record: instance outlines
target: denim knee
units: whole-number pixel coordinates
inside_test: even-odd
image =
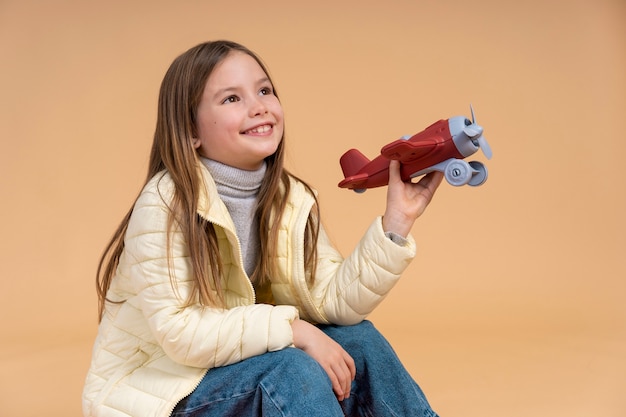
[[[379,343],[387,344],[388,343],[386,339],[370,321],[365,320],[360,323],[354,326],[352,337],[359,343],[367,345],[374,345],[378,346]]]
[[[283,359],[276,364],[277,367],[283,368],[284,374],[291,383],[303,386],[310,386],[314,389],[318,389],[326,384],[330,390],[332,386],[330,379],[325,371],[318,362],[305,352],[300,349],[294,348],[286,348],[278,352],[273,352]]]
[[[358,345],[370,344],[374,341],[384,339],[382,335],[370,321],[365,320],[357,324],[346,326],[333,325],[321,326],[321,329],[331,337],[340,343],[344,342],[347,343],[349,342]]]
[[[203,416],[226,415],[249,416],[256,415],[279,416],[283,417],[305,415],[341,416],[341,409],[332,390],[330,379],[322,367],[308,354],[298,348],[287,348],[253,357],[238,363],[210,370],[193,393],[178,404],[173,415],[182,416]],[[316,414],[321,406],[324,410],[322,414]]]

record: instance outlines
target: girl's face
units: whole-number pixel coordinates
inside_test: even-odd
[[[235,167],[246,170],[255,170],[261,167],[264,158],[275,153],[283,135],[284,125],[282,108],[278,99],[274,94],[272,85],[266,74],[253,57],[242,52],[232,51],[216,66],[207,81],[197,112],[197,138],[194,138],[194,146],[202,156]]]

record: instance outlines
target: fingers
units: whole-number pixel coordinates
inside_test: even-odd
[[[419,182],[425,181],[423,185],[433,193],[434,193],[441,183],[444,177],[443,173],[439,171],[433,171],[422,178]]]
[[[440,185],[444,177],[443,173],[438,171],[434,171],[424,176],[417,184],[423,188],[425,192],[420,193],[425,196],[429,204],[436,191]]]
[[[432,196],[441,183],[444,176],[442,172],[436,171],[431,172],[423,176],[418,182],[414,183],[410,181],[403,181],[401,175],[401,165],[399,161],[391,159],[389,167],[389,180],[388,185],[391,193],[406,193],[407,197],[411,199],[410,195],[416,196],[423,193],[423,190],[426,190],[428,196]]]
[[[351,385],[356,375],[356,370],[353,359],[344,351],[342,357],[339,361],[335,361],[330,364],[330,369],[326,370],[331,380],[333,390],[339,401],[349,398],[351,390]]]
[[[345,376],[345,371],[340,366],[331,368],[330,372],[327,372],[331,377],[332,384],[334,393],[339,401],[349,397],[350,387],[347,383]]]
[[[356,367],[354,361],[350,355],[346,352],[344,352],[344,359],[347,366],[348,373],[346,376],[347,390],[343,392],[346,393],[345,398],[349,398],[351,390],[351,385],[356,376]]]
[[[389,169],[389,184],[390,184],[401,181],[400,166],[400,162],[396,160],[390,160]]]
[[[350,371],[350,380],[354,380],[356,376],[356,367],[353,358],[346,352],[344,352],[344,359],[346,360],[346,364],[347,364]]]
[[[355,366],[354,361],[348,353],[344,351],[343,354],[344,365],[343,367],[345,372],[343,382],[344,380],[344,398],[348,398],[350,395],[352,382],[355,378],[356,374],[356,370]]]

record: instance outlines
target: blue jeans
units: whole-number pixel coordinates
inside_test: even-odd
[[[350,397],[340,402],[336,398],[329,378],[321,366],[305,352],[296,348],[288,348],[250,358],[238,363],[210,370],[193,393],[179,402],[172,414],[173,417],[223,417],[227,416],[312,417],[374,416],[379,417],[436,417],[422,391],[403,366],[390,345],[368,320],[353,326],[322,325],[318,327],[341,345],[354,359],[357,371],[355,379],[352,384]]]

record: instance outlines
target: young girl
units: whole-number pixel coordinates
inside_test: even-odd
[[[179,56],[167,71],[160,90],[157,122],[146,184],[106,248],[98,269],[98,292],[100,303],[100,326],[82,396],[85,416],[436,416],[418,386],[403,367],[387,342],[365,317],[381,302],[415,255],[415,242],[408,234],[414,222],[424,211],[441,181],[441,174],[430,174],[414,184],[401,182],[398,163],[392,162],[385,215],[375,219],[351,255],[345,259],[334,249],[321,225],[316,197],[311,188],[282,167],[285,149],[283,112],[270,75],[259,58],[247,48],[230,41],[202,43]]]

